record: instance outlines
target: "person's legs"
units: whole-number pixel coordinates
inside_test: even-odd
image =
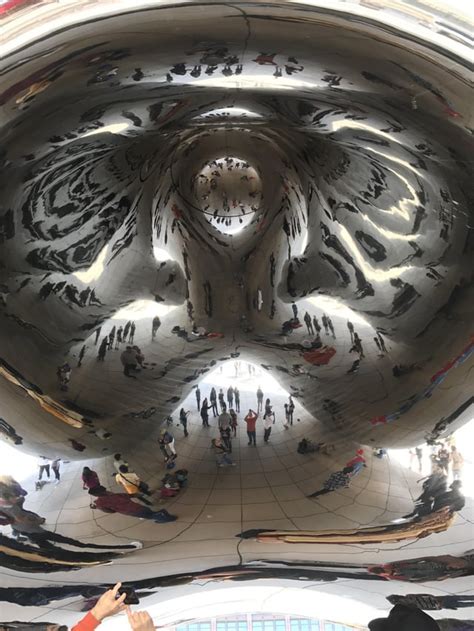
[[[57,481],[60,481],[60,473],[59,468],[55,468],[57,467],[53,468],[53,472]]]
[[[162,509],[162,510],[154,512],[150,511],[151,515],[152,515],[151,519],[158,523],[163,523],[175,521],[177,519],[176,516],[171,515],[166,509]]]
[[[325,488],[312,494],[308,495],[308,497],[318,497],[318,496],[326,494],[330,492],[330,489],[327,489]]]
[[[271,428],[265,428],[264,433],[264,442],[268,442],[269,437],[271,432]]]
[[[253,444],[256,445],[256,431],[252,431],[254,432],[251,432]]]
[[[248,431],[247,430],[248,441],[248,445],[251,445],[252,441],[252,432]]]

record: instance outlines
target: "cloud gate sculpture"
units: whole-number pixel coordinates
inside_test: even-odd
[[[420,3],[378,2],[107,2],[76,0],[72,2],[5,2],[2,7],[0,191],[0,438],[39,459],[39,480],[20,480],[2,468],[0,480],[0,598],[4,628],[48,628],[43,620],[72,626],[105,589],[120,580],[136,589],[149,611],[183,597],[208,599],[237,585],[299,589],[316,602],[328,594],[372,608],[381,618],[397,603],[418,607],[436,618],[474,619],[471,500],[463,490],[463,457],[468,462],[471,447],[448,438],[473,417],[472,93],[468,51],[470,27],[461,18]],[[177,609],[154,622],[171,625],[202,615]],[[409,469],[394,458],[391,449],[412,449]],[[351,615],[335,611],[333,619],[350,622]]]

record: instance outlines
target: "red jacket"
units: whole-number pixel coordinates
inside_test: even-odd
[[[103,509],[107,512],[113,511],[119,513],[132,516],[137,515],[142,515],[147,509],[143,506],[134,502],[127,493],[114,493],[108,492],[103,495],[94,498],[93,502],[98,510]]]
[[[100,622],[96,620],[96,618],[89,612],[78,624],[73,627],[71,631],[93,631],[99,626]]]
[[[256,428],[257,415],[247,414],[247,415],[244,420],[247,424],[247,431],[252,432],[254,432]]]

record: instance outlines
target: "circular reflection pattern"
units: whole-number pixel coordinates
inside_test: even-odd
[[[55,3],[21,3],[0,9],[7,38],[1,63],[2,146],[0,152],[0,437],[38,458],[38,480],[23,482],[3,471],[0,480],[0,565],[16,586],[0,585],[0,599],[19,604],[25,625],[53,601],[58,621],[71,621],[60,602],[78,596],[84,606],[117,580],[132,581],[148,605],[223,581],[311,581],[318,590],[333,581],[345,596],[374,606],[383,614],[396,602],[465,619],[474,615],[473,602],[462,579],[472,574],[471,535],[463,483],[469,445],[457,444],[452,434],[472,417],[473,330],[470,90],[467,59],[468,27],[457,17],[417,5],[391,7],[340,4],[324,8],[300,2],[155,4],[78,2],[65,8]],[[409,470],[390,455],[394,448],[411,449]],[[6,620],[20,616],[15,608],[6,609]],[[113,562],[127,553],[127,565]],[[441,594],[431,582],[444,581]],[[63,577],[74,570],[74,585]]]

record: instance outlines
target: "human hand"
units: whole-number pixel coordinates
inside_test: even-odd
[[[133,613],[129,607],[127,609],[127,614],[131,629],[134,631],[155,631],[155,626],[151,617],[146,611],[141,611]]]
[[[127,594],[124,593],[117,598],[118,592],[122,584],[119,582],[111,589],[105,592],[99,599],[91,611],[92,615],[100,622],[105,618],[116,614],[124,610],[127,607],[123,604]]]

